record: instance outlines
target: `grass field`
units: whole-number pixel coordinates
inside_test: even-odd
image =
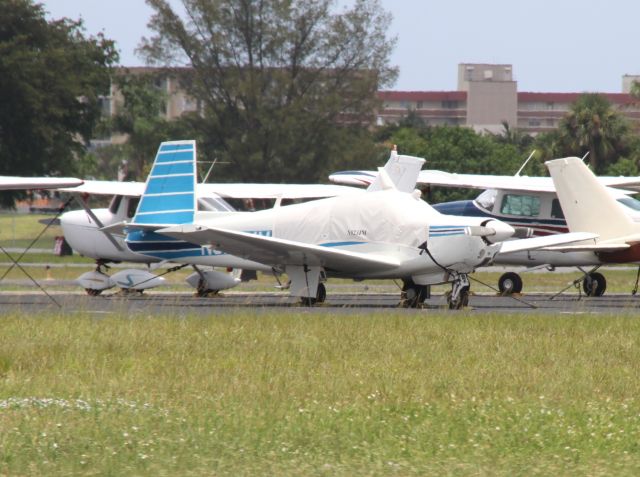
[[[223,315],[180,319],[167,316],[108,316],[73,315],[3,316],[0,346],[0,475],[559,475],[637,475],[640,471],[640,322],[633,317],[583,316],[431,314],[427,316],[396,314],[326,316],[303,313],[288,315],[231,310]]]

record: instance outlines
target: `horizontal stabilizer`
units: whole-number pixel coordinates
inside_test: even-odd
[[[526,251],[539,249],[587,240],[592,240],[598,237],[597,234],[585,232],[576,232],[574,233],[559,234],[525,239],[514,240],[502,242],[499,254]]]
[[[337,269],[342,271],[361,272],[388,270],[398,267],[400,263],[396,260],[377,255],[346,251],[335,247],[328,247],[275,238],[244,232],[200,226],[191,224],[185,224],[158,230],[158,233],[189,242],[209,245],[218,250],[247,259],[269,265],[299,265],[322,266],[328,269]]]

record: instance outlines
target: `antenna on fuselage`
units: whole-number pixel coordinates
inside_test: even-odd
[[[516,171],[515,177],[519,177],[521,173],[526,166],[527,164],[534,155],[535,155],[536,151],[535,149],[534,149],[517,172]]]
[[[590,151],[587,151],[583,157],[581,159],[583,163],[584,163],[587,158],[589,155]]]

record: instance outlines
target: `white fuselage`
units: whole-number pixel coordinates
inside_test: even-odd
[[[245,232],[279,239],[348,251],[365,255],[382,256],[397,260],[399,264],[396,268],[384,270],[361,270],[339,266],[325,267],[325,272],[330,275],[357,278],[384,278],[413,277],[416,283],[425,284],[448,281],[448,270],[463,273],[471,273],[476,267],[489,263],[499,249],[499,245],[492,245],[479,236],[472,236],[470,227],[482,226],[487,220],[483,218],[442,215],[425,202],[410,194],[389,190],[348,197],[339,197],[245,214],[234,214],[210,218],[207,213],[197,213],[195,224],[214,228]],[[497,221],[491,221],[506,236],[513,232],[512,228]],[[268,264],[286,269],[287,259]],[[290,261],[300,263],[300,257],[295,256]],[[428,252],[421,247],[425,242]]]

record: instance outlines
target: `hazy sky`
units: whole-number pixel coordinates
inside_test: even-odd
[[[633,0],[445,0],[381,0],[384,8],[392,12],[394,18],[390,33],[399,39],[391,61],[401,69],[398,80],[391,90],[456,90],[458,63],[511,63],[519,91],[552,92],[581,92],[585,91],[620,92],[623,74],[640,74],[640,1]],[[126,66],[143,65],[142,61],[133,53],[142,36],[152,34],[145,28],[152,11],[143,0],[40,0],[53,19],[65,16],[76,19],[82,17],[89,35],[104,31],[106,36],[116,41],[121,52],[121,63]],[[349,0],[339,0],[340,5],[352,4]],[[177,5],[180,0],[170,0]]]

